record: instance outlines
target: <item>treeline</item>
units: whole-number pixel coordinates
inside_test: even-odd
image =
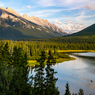
[[[56,60],[53,58],[52,53],[50,50],[48,53],[48,57],[47,59],[46,54],[44,50],[41,51],[40,58],[36,60],[41,64],[39,65],[35,65],[35,73],[36,73],[34,77],[32,76],[29,77],[29,69],[27,61],[27,54],[22,51],[24,50],[20,47],[14,46],[12,54],[10,54],[8,44],[7,42],[6,44],[2,46],[1,44],[0,49],[0,95],[60,95],[60,92],[58,91],[58,87],[56,87],[56,83],[58,79],[54,77],[54,73],[55,75],[56,73],[52,67],[53,63],[54,65]],[[67,82],[66,87],[65,94],[63,95],[71,95],[69,88],[69,86]],[[82,89],[80,89],[78,95],[85,95]],[[44,62],[46,61],[47,62],[46,66],[46,68]],[[72,95],[77,95],[73,93]],[[45,68],[45,73],[44,71]]]
[[[95,43],[95,35],[90,35],[90,34],[86,36],[85,35],[81,36],[73,36],[69,35],[65,37],[59,37],[47,39],[50,40],[52,42],[66,43]]]
[[[50,42],[46,42],[32,41],[16,41],[8,40],[4,40],[2,41],[1,39],[0,43],[3,47],[6,43],[8,43],[10,55],[11,53],[12,55],[14,46],[21,47],[22,48],[24,53],[27,52],[28,58],[29,59],[33,59],[38,58],[38,55],[40,55],[40,51],[44,49],[45,51],[52,50],[56,53],[57,50],[95,50],[95,43],[64,43]]]
[[[46,39],[21,39],[24,41],[32,41],[45,42],[50,42],[63,43],[93,43],[91,44],[95,43],[95,35],[92,35],[88,34],[90,35],[77,36],[73,36],[69,35],[62,37],[57,37]]]

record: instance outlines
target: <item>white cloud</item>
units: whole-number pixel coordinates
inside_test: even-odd
[[[74,18],[74,19],[76,22],[85,24],[86,25],[90,25],[94,23],[95,22],[90,19],[94,16],[92,15],[87,15],[87,13],[83,10],[79,13],[81,14]],[[90,20],[87,20],[88,19]]]
[[[51,15],[55,15],[53,14],[63,11],[60,9],[48,9],[46,10],[33,11],[29,12],[26,14],[30,16],[34,15],[38,17],[47,17]]]
[[[53,1],[55,0],[38,0],[38,4],[42,5],[43,6],[54,6],[55,4]]]
[[[52,22],[58,25],[61,25],[63,23],[58,21],[58,20],[54,20],[56,21]]]
[[[4,4],[0,2],[0,7],[3,7],[4,5]]]
[[[31,8],[31,6],[27,6],[27,8]]]
[[[85,28],[85,26],[83,24],[74,22],[73,21],[69,21],[65,20],[66,22],[67,23],[63,23],[57,20],[56,20],[52,23],[54,24],[60,28],[61,28],[65,31],[69,33],[74,33],[79,31]]]
[[[82,7],[79,8],[81,9],[86,9],[91,10],[95,10],[95,6],[91,4],[87,4],[89,5],[86,5]]]
[[[60,7],[58,6],[65,7],[72,7],[70,6],[74,7],[74,6],[78,7],[83,6],[89,4],[95,4],[95,0],[37,0],[37,3],[42,6],[46,7],[47,6],[56,6]]]
[[[95,17],[95,13],[93,16]]]
[[[4,4],[0,4],[1,7],[5,5]]]
[[[76,22],[72,22],[72,21],[65,20],[65,22],[73,24],[76,24]]]

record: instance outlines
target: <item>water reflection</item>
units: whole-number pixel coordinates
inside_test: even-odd
[[[76,55],[82,56],[85,57],[83,56],[88,57],[94,57],[95,59],[95,53],[91,52],[86,52],[88,53],[73,53]]]
[[[57,63],[54,67],[53,65],[54,70],[58,72],[55,76],[56,77],[58,77],[57,86],[59,90],[61,95],[64,95],[65,90],[65,86],[68,80],[70,87],[71,94],[72,93],[78,93],[78,92],[80,88],[84,90],[85,95],[90,95],[88,94],[95,95],[95,90],[94,90],[95,88],[95,59],[91,58],[79,57],[75,56],[73,57],[76,57],[76,60],[68,61],[58,64]],[[89,55],[89,53],[85,53],[85,55]],[[34,73],[32,70],[32,74],[34,75]],[[91,82],[92,79],[94,82]]]
[[[29,66],[30,73],[32,74],[33,68],[33,66]]]

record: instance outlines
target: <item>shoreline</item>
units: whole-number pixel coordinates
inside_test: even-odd
[[[65,53],[77,53],[90,52],[95,52],[95,50],[57,50],[57,52],[62,53],[62,52]],[[56,59],[56,63],[61,63],[66,61],[75,60],[77,59],[73,57],[69,57],[71,58],[62,58]],[[39,65],[39,62],[38,64],[36,60],[29,60],[27,61],[29,66],[32,66]],[[45,63],[46,65],[46,62]]]
[[[85,52],[95,52],[95,50],[57,50],[57,52],[62,53],[60,52],[67,53],[79,53],[82,52],[80,53]]]
[[[76,58],[72,57],[68,58],[62,58],[56,59],[56,64],[59,63],[66,62],[64,61],[76,60]],[[38,64],[36,60],[29,60],[27,61],[29,66],[32,66],[39,65],[39,62]],[[46,65],[46,62],[45,63]]]

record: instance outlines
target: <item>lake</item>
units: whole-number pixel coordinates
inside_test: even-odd
[[[71,56],[76,58],[76,60],[68,61],[63,62],[55,65],[54,67],[53,65],[54,70],[57,71],[57,75],[56,73],[55,77],[58,78],[57,84],[56,85],[58,88],[60,92],[60,95],[64,95],[65,91],[65,86],[68,81],[69,84],[71,93],[78,93],[80,88],[84,90],[84,95],[90,95],[88,94],[95,95],[95,58],[91,58],[94,57],[95,57],[95,53],[93,53],[87,52],[89,53],[76,53],[74,54],[76,55],[71,55]],[[33,76],[35,74],[33,70],[32,72]],[[78,55],[80,55],[80,58],[79,56],[75,56]],[[30,73],[29,73],[30,75],[32,74]],[[93,82],[90,81],[93,80]]]

